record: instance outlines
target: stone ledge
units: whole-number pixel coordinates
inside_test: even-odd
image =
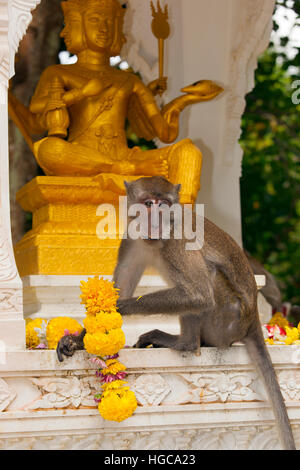
[[[120,360],[126,365],[129,372],[139,371],[141,373],[150,370],[178,369],[184,369],[225,367],[229,366],[234,368],[242,366],[253,369],[254,367],[250,360],[245,347],[242,345],[234,345],[230,348],[224,349],[212,348],[201,348],[201,355],[197,356],[192,353],[182,353],[162,348],[134,349],[130,348],[121,350],[120,355]],[[77,352],[72,358],[66,358],[63,363],[59,363],[57,359],[56,352],[51,350],[26,350],[22,351],[11,351],[6,353],[5,360],[5,364],[0,363],[0,371],[1,375],[7,371],[19,373],[38,371],[59,371],[88,370],[92,371],[97,369],[87,361],[89,355],[84,351]],[[292,346],[267,346],[271,356],[273,364],[282,367],[287,367],[300,370],[299,366],[300,360],[300,345],[294,345]],[[298,362],[293,362],[293,354],[297,354]]]
[[[243,345],[235,345],[228,349],[202,348],[202,354],[198,357],[191,353],[180,353],[167,349],[123,349],[120,354],[120,360],[127,366],[129,387],[135,391],[139,405],[133,416],[122,423],[109,422],[102,419],[92,398],[100,388],[99,380],[95,377],[95,366],[88,361],[89,355],[85,352],[78,352],[71,358],[66,358],[63,363],[58,363],[55,351],[16,351],[6,353],[6,363],[0,365],[0,449],[23,448],[108,449],[171,448],[176,450],[213,448],[245,448],[274,449],[279,448],[274,416],[266,397],[263,387]],[[297,445],[300,448],[300,370],[296,360],[300,355],[300,346],[269,346],[269,350],[275,367],[293,428]],[[231,436],[229,442],[225,435]]]
[[[234,426],[238,427],[270,425],[275,426],[272,411],[266,403],[250,403],[245,407],[238,403],[236,404],[184,405],[180,410],[174,406],[160,406],[147,409],[141,407],[135,411],[134,415],[121,423],[109,422],[102,419],[97,410],[65,410],[25,412],[5,412],[0,415],[0,427],[1,433],[0,438],[16,437],[30,435],[50,435],[54,432],[82,432],[90,431],[106,433],[119,431],[123,433],[143,431],[175,430],[195,429],[204,429],[212,427]],[[299,424],[300,420],[300,414],[299,407],[291,407],[287,403],[290,417]]]

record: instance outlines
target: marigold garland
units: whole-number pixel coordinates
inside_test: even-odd
[[[27,319],[26,324],[26,347],[32,349],[36,348],[40,343],[40,339],[38,335],[37,329],[41,329],[42,325],[45,320],[41,318],[38,318],[34,319]]]
[[[87,315],[96,315],[96,314],[104,311],[107,312],[116,311],[116,303],[118,299],[118,293],[112,282],[99,278],[95,277],[93,278],[89,278],[87,282],[81,281],[81,290],[82,294],[79,296],[82,300],[81,304],[85,304],[86,310]]]
[[[115,375],[120,372],[126,370],[126,366],[121,363],[117,360],[115,359],[111,359],[106,361],[106,368],[101,370],[101,374],[104,375],[109,375],[107,374],[114,375]]]
[[[49,349],[56,349],[58,343],[61,338],[67,334],[80,334],[83,328],[77,320],[67,317],[58,317],[50,320],[47,325],[46,336]]]
[[[109,312],[101,311],[94,316],[88,315],[83,321],[85,329],[87,330],[87,332],[92,334],[98,331],[104,332],[110,330],[114,328],[121,328],[123,323],[122,316],[116,310]]]
[[[130,417],[137,407],[137,401],[134,393],[129,388],[124,380],[127,375],[125,365],[118,361],[118,352],[125,346],[125,335],[121,328],[123,323],[122,317],[116,307],[118,296],[118,290],[114,287],[112,282],[95,277],[81,282],[81,299],[86,308],[87,317],[83,320],[86,333],[84,340],[84,345],[87,352],[95,356],[90,360],[99,367],[96,375],[100,380],[102,392],[95,395],[95,400],[98,404],[99,412],[104,419],[120,422]],[[56,349],[58,341],[65,335],[72,334],[80,334],[83,328],[76,320],[68,317],[58,317],[52,319],[48,322],[42,319],[28,320],[26,324],[26,343],[29,348],[47,347],[51,349]]]
[[[276,312],[268,323],[269,326],[272,326],[277,325],[282,328],[283,328],[290,325],[288,321],[283,315],[281,312]]]
[[[123,331],[119,328],[113,329],[103,333],[101,330],[91,334],[87,332],[84,338],[84,346],[86,351],[91,354],[102,357],[116,354],[119,350],[123,348],[125,344],[125,336]]]
[[[64,336],[70,334],[80,334],[83,328],[77,320],[67,317],[58,317],[52,319],[49,321],[45,319],[39,318],[33,320],[31,319],[26,319],[26,347],[32,349],[56,349],[58,341]]]
[[[134,392],[130,391],[128,387],[109,391],[102,394],[102,398],[103,397],[98,405],[98,409],[102,417],[107,420],[115,421],[120,422],[130,417],[133,413],[137,407],[137,403],[136,398]]]
[[[271,319],[268,324],[263,325],[263,332],[265,339],[266,343],[270,345],[281,345],[279,344],[288,345],[300,345],[300,322],[297,328],[292,326],[284,316],[281,312],[276,312]]]
[[[117,360],[119,350],[123,348],[125,344],[125,335],[121,329],[122,323],[122,317],[117,311],[116,307],[118,296],[118,291],[114,286],[112,282],[95,277],[96,278],[89,278],[87,282],[81,281],[81,296],[82,302],[85,306],[87,316],[84,321],[84,326],[86,330],[86,334],[84,338],[84,345],[87,352],[98,357],[90,359],[93,363],[98,364],[99,368],[95,375],[100,378],[103,392],[95,395],[95,400],[98,404],[98,408],[99,412],[104,419],[120,422],[130,417],[137,407],[137,401],[135,395],[129,388],[124,386],[127,383],[123,380],[126,376],[126,367]]]

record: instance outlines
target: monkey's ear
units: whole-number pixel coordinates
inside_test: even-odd
[[[179,185],[175,185],[175,188],[174,186],[176,193],[177,191],[178,195],[181,189],[181,184],[177,184]]]
[[[129,192],[130,186],[131,185],[130,182],[124,180],[124,184],[127,194]]]

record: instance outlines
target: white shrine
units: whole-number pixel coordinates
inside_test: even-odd
[[[21,279],[16,268],[11,238],[9,201],[7,92],[9,79],[14,75],[14,59],[18,46],[31,20],[31,12],[41,0],[0,0],[0,313],[0,449],[108,449],[112,450],[153,449],[280,449],[273,413],[268,403],[260,380],[243,346],[237,345],[225,350],[203,347],[201,356],[177,353],[166,349],[122,349],[121,360],[128,367],[130,388],[135,391],[139,406],[133,416],[120,424],[104,421],[99,414],[93,398],[99,387],[95,372],[85,352],[79,352],[62,363],[58,362],[55,351],[25,350],[25,316],[42,313],[49,317],[64,313],[80,317],[79,292],[79,277],[33,276]],[[238,143],[242,115],[245,107],[245,95],[254,87],[254,74],[258,56],[267,48],[272,28],[272,17],[275,0],[169,0],[173,34],[168,43],[166,68],[169,84],[166,99],[173,99],[183,85],[207,77],[223,85],[225,92],[220,99],[193,107],[183,113],[180,139],[190,136],[203,152],[204,162],[199,202],[205,203],[206,216],[215,222],[241,243],[241,227],[239,181],[241,173],[242,151]],[[157,77],[157,44],[149,26],[148,0],[130,0],[126,24],[130,52],[125,57],[133,68],[148,82]],[[296,445],[300,446],[300,355],[296,346],[271,346],[270,351],[293,428]],[[130,345],[140,333],[147,331],[152,320],[139,319],[139,326],[127,324]],[[162,286],[159,278],[143,276],[140,292]],[[169,319],[159,318],[164,330]],[[64,287],[64,296],[59,294],[59,287]],[[263,279],[257,277],[258,285],[263,285]]]

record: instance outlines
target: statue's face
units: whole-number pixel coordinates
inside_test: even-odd
[[[82,18],[81,13],[74,11],[65,14],[65,24],[66,24],[64,28],[61,32],[61,37],[63,37],[65,41],[67,49],[70,53],[76,54],[84,49],[83,29]]]
[[[115,17],[113,9],[109,9],[97,10],[92,8],[88,9],[84,15],[84,23],[86,40],[88,48],[97,51],[102,50],[109,51],[114,41],[115,29]]]

